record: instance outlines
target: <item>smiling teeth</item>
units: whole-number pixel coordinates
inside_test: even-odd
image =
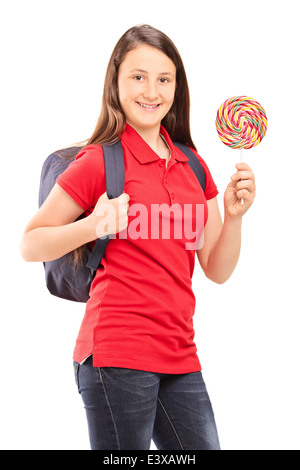
[[[138,103],[140,104],[140,106],[150,109],[158,107],[160,105],[150,105],[152,106],[141,103]]]

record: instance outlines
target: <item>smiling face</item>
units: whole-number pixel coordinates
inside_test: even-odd
[[[174,100],[176,85],[176,67],[170,58],[158,49],[147,45],[141,45],[126,54],[125,58],[119,68],[118,80],[119,100],[127,121],[135,130],[141,134],[146,130],[154,130],[158,132],[162,121],[172,106]]]

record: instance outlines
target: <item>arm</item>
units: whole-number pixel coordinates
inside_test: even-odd
[[[76,202],[56,183],[49,195],[39,210],[26,226],[22,239],[20,249],[22,257],[26,261],[49,261],[59,258],[69,252],[108,233],[98,233],[97,227],[104,217],[103,209],[101,212],[101,205],[109,206],[113,206],[112,217],[117,215],[117,221],[114,225],[116,228],[116,233],[126,228],[128,221],[127,215],[129,195],[125,198],[108,199],[106,193],[101,196],[98,201],[93,212],[89,216],[75,222],[74,221],[84,212],[82,207]]]
[[[206,276],[213,281],[219,284],[226,282],[233,272],[237,264],[239,257],[241,245],[241,236],[242,218],[252,204],[255,196],[255,183],[254,176],[250,168],[244,163],[236,165],[238,170],[227,187],[224,196],[224,224],[222,222],[216,197],[208,202],[208,220],[204,232],[204,247],[196,252],[201,266]],[[243,196],[245,203],[243,207],[241,204],[241,199]]]

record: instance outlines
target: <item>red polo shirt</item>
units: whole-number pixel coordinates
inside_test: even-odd
[[[92,285],[89,299],[76,343],[73,359],[79,363],[92,354],[95,367],[121,367],[163,373],[187,373],[201,370],[194,339],[193,318],[195,307],[195,297],[192,290],[192,278],[195,260],[195,248],[187,250],[187,243],[191,242],[190,231],[184,227],[184,216],[191,218],[192,228],[196,228],[196,207],[204,207],[204,224],[207,219],[207,200],[216,196],[218,192],[207,166],[197,153],[206,174],[206,190],[203,192],[196,177],[187,163],[188,158],[173,145],[165,129],[161,126],[161,131],[171,150],[171,158],[166,169],[166,164],[147,144],[128,123],[121,140],[124,153],[125,171],[125,191],[130,197],[128,228],[109,242],[102,262],[105,267],[98,269]],[[92,145],[83,149],[56,182],[83,208],[87,215],[92,211],[99,198],[106,190],[104,163],[102,146]],[[180,223],[169,207],[182,209],[183,218]],[[158,207],[165,209],[157,213]]]

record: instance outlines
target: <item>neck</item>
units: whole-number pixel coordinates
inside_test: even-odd
[[[164,138],[160,137],[160,124],[157,128],[145,129],[146,128],[141,129],[136,126],[134,126],[129,122],[128,122],[142,138],[157,155],[161,158],[165,159],[167,165],[171,155],[170,149]]]
[[[135,130],[150,147],[155,151],[159,148],[160,142],[160,125],[154,128],[137,128],[139,127],[132,125],[129,121],[128,124],[135,129]]]

